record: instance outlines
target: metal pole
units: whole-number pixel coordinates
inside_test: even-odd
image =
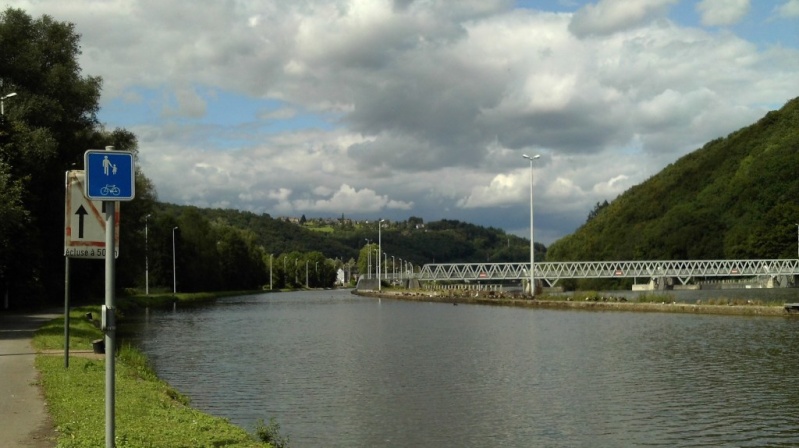
[[[148,249],[148,220],[151,215],[149,214],[145,216],[145,275],[146,291],[146,295],[149,295],[149,272]]]
[[[270,292],[273,288],[273,254],[270,253]]]
[[[378,287],[378,291],[381,291],[381,283],[382,285],[381,276],[381,264],[380,255],[382,252],[382,231],[381,233],[382,225],[383,220],[378,220],[379,239],[378,250],[377,269]]]
[[[69,368],[69,351],[70,329],[69,306],[69,259],[68,255],[65,259],[65,285],[64,308],[64,338],[65,342],[64,347],[64,365],[65,369]]]
[[[367,268],[368,274],[368,278],[371,278],[371,254],[372,250],[367,239],[368,259],[368,264]]]
[[[177,227],[173,227],[172,233],[173,263],[173,295],[177,294],[176,293],[176,264],[175,257],[176,259],[175,250],[175,230],[179,229]]]
[[[15,91],[6,95],[0,97],[0,122],[4,122],[4,100],[17,95]],[[8,310],[9,306],[9,290],[7,282],[5,286],[4,303],[4,309]],[[0,82],[0,87],[2,87],[2,82]]]
[[[116,207],[114,201],[103,201],[102,205],[105,213],[106,232],[105,249],[105,306],[101,320],[105,322],[104,330],[105,334],[105,382],[106,448],[113,448],[115,443],[115,345],[116,340],[114,319],[115,315],[115,296],[115,213]],[[113,150],[113,146],[106,146],[106,150]]]
[[[537,155],[531,157],[525,154],[522,156],[530,160],[530,293],[531,297],[535,297],[534,250],[534,218],[533,195],[534,190],[533,187],[534,183],[533,170],[533,161],[541,156]]]
[[[106,394],[105,412],[106,416],[106,448],[114,448],[115,418],[115,329],[113,322],[114,308],[115,273],[115,205],[113,201],[103,201],[103,207],[105,211],[106,230],[105,255],[105,320],[106,324],[105,333],[105,350],[106,368],[105,372]]]
[[[309,262],[310,261],[306,260],[306,288],[309,288],[309,281],[308,270]]]

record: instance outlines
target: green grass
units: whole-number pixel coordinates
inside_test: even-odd
[[[315,232],[326,233],[332,233],[335,231],[334,230],[331,226],[317,227],[306,226],[307,229]]]
[[[259,442],[245,431],[226,420],[203,413],[188,406],[188,399],[157,377],[145,355],[129,345],[123,345],[118,352],[116,360],[116,417],[115,434],[117,447],[167,448],[172,447],[267,447],[272,445]],[[65,448],[83,448],[105,446],[105,361],[71,356],[69,369],[64,368],[63,356],[38,355],[36,363],[48,408],[59,433],[57,446]],[[99,306],[77,307],[70,311],[70,348],[91,350],[91,340],[102,338],[103,334],[85,315],[91,311],[95,320],[99,319]],[[33,346],[40,350],[64,348],[63,318],[57,318],[46,324],[34,334]],[[174,296],[149,296],[144,300],[130,297],[128,306],[171,306]],[[219,295],[180,295],[177,299],[185,304],[209,301]]]

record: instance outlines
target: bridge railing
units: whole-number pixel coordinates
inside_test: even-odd
[[[535,278],[548,282],[551,286],[561,279],[618,278],[647,277],[651,278],[670,277],[677,278],[684,283],[695,277],[750,277],[764,275],[775,277],[781,275],[799,275],[799,259],[765,259],[761,260],[695,260],[621,261],[569,262],[535,262]],[[530,278],[529,263],[440,263],[423,265],[417,277],[421,281],[451,280],[456,281],[523,279]]]

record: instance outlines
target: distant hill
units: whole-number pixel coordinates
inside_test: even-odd
[[[434,262],[452,263],[463,262],[521,262],[529,260],[529,240],[508,234],[504,230],[484,227],[455,220],[443,220],[424,223],[422,219],[413,217],[405,221],[387,221],[381,230],[383,250],[389,257],[394,256],[397,263],[401,259],[417,265]],[[344,260],[357,259],[367,239],[372,243],[378,243],[378,231],[376,223],[354,222],[342,219],[342,224],[326,224],[322,232],[311,219],[304,225],[274,218],[267,214],[258,215],[250,212],[227,209],[203,209],[195,207],[161,203],[158,207],[161,214],[174,216],[177,220],[188,212],[195,213],[208,223],[219,223],[251,232],[257,237],[257,244],[263,247],[265,252],[277,255],[282,253],[319,251],[328,258]],[[536,259],[544,259],[546,252],[546,247],[536,243]],[[171,224],[166,224],[161,227],[170,228]]]
[[[548,261],[585,260],[609,261],[615,260],[743,259],[764,258],[797,258],[797,224],[799,220],[799,97],[788,102],[782,109],[768,113],[756,123],[708,143],[701,148],[683,157],[646,181],[630,189],[605,206],[598,205],[585,224],[572,234],[557,241],[548,248]]]

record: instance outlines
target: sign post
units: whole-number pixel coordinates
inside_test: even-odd
[[[115,416],[115,344],[116,340],[115,329],[114,299],[115,289],[115,259],[112,254],[116,254],[115,209],[119,201],[131,201],[135,195],[135,175],[133,153],[113,151],[113,146],[107,146],[105,150],[89,150],[84,153],[84,165],[86,174],[85,195],[89,200],[102,200],[105,216],[105,304],[102,308],[101,317],[101,328],[105,334],[106,372],[105,402],[106,422],[106,448],[114,448]]]
[[[89,200],[84,196],[85,174],[84,170],[72,170],[66,172],[65,191],[65,231],[64,235],[65,277],[64,316],[64,367],[69,369],[69,328],[70,324],[69,307],[69,268],[70,258],[105,259],[105,219],[102,213],[102,202]],[[115,257],[119,256],[119,203],[117,202],[114,209],[115,217]]]

